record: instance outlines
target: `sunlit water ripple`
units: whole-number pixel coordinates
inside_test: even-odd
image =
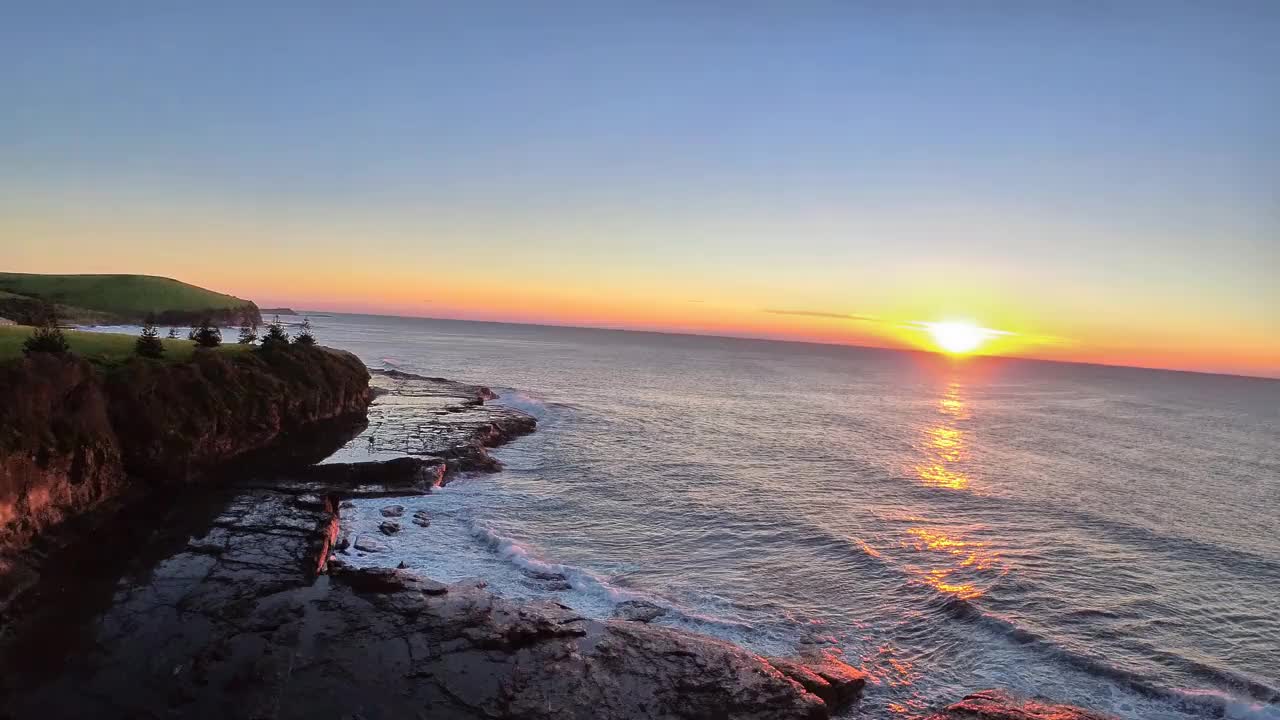
[[[498,451],[507,469],[498,475],[468,478],[405,505],[430,512],[433,524],[385,539],[392,551],[364,559],[380,565],[399,560],[443,581],[478,575],[509,597],[551,597],[603,618],[620,599],[649,598],[672,610],[661,622],[721,636],[766,654],[832,648],[876,675],[862,708],[867,717],[908,717],[978,688],[1007,687],[1143,720],[1199,717],[1280,718],[1280,382],[1124,369],[989,360],[958,363],[911,354],[809,345],[458,322],[336,316],[312,318],[322,342],[356,351],[368,364],[504,387],[501,400],[539,417],[539,432]],[[372,528],[384,502],[363,500],[345,522]]]

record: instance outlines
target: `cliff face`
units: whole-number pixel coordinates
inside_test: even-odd
[[[120,368],[101,372],[83,359],[39,354],[0,366],[0,472],[0,575],[5,571],[4,556],[24,548],[34,536],[65,519],[89,512],[142,483],[185,481],[198,477],[201,470],[270,444],[284,433],[316,422],[364,412],[368,401],[368,374],[362,363],[350,353],[316,348],[284,352],[265,357],[258,353],[231,358],[215,353],[200,353],[191,363],[171,364],[135,359]]]
[[[286,352],[229,359],[217,353],[198,353],[194,362],[172,365],[135,361],[104,377],[104,386],[110,419],[119,441],[125,468],[134,475],[186,480],[198,470],[272,443],[280,434],[324,420],[365,412],[369,399],[368,372],[361,361],[350,353],[325,349],[296,349]]]
[[[0,556],[8,549],[24,546],[35,533],[123,491],[125,475],[120,450],[108,415],[107,404],[100,379],[88,362],[38,354],[17,362],[0,365],[0,447]],[[5,569],[0,557],[0,573]]]

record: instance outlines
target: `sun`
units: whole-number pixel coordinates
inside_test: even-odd
[[[989,337],[989,331],[968,322],[940,322],[936,323],[923,323],[936,345],[945,352],[952,354],[967,354],[978,348]]]

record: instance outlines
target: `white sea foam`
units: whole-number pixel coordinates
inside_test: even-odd
[[[726,639],[741,640],[754,634],[756,630],[751,625],[706,612],[701,612],[684,607],[664,597],[650,593],[619,587],[601,575],[577,566],[544,560],[527,546],[484,525],[472,523],[472,535],[516,568],[538,574],[563,577],[577,597],[586,601],[584,606],[574,605],[576,609],[587,611],[594,609],[601,617],[610,615],[614,606],[625,601],[645,601],[663,608],[668,613],[661,618],[664,624],[684,625]]]
[[[499,394],[498,403],[522,411],[540,420],[545,416],[548,410],[548,405],[545,401],[522,392],[504,390]]]
[[[1226,720],[1280,720],[1280,705],[1265,703],[1245,701],[1217,690],[1205,689],[1178,689],[1170,692],[1177,704],[1184,707],[1205,709]]]

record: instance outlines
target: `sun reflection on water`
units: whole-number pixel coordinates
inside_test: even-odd
[[[987,542],[965,539],[958,534],[951,534],[935,529],[913,527],[907,529],[909,538],[903,542],[903,546],[919,553],[942,553],[951,557],[949,561],[928,568],[911,567],[907,569],[918,577],[921,581],[939,591],[966,600],[980,597],[984,592],[973,582],[957,577],[965,572],[997,570],[1003,575],[1004,570],[998,567],[998,557]]]
[[[968,407],[961,393],[962,385],[954,380],[947,387],[938,403],[938,413],[944,417],[941,422],[925,429],[920,447],[924,454],[922,462],[915,467],[915,474],[925,486],[961,490],[969,487],[972,478],[959,466],[967,459],[965,432],[957,426],[956,421],[968,418]]]

